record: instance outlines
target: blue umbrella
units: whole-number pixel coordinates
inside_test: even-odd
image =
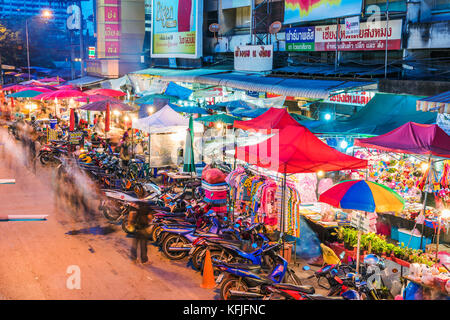
[[[165,95],[159,94],[152,94],[150,95],[144,96],[136,100],[135,101],[136,104],[153,104],[155,100],[166,100],[169,102],[175,102],[179,100],[179,98],[174,96]]]

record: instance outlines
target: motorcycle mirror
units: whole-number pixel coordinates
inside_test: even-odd
[[[344,259],[345,255],[345,251],[343,251],[339,256],[339,257],[341,260]]]
[[[224,217],[223,220],[226,221],[229,219],[226,217]]]
[[[303,269],[305,271],[307,271],[311,269],[309,266],[303,266],[302,270]]]
[[[240,226],[237,222],[234,226],[235,228],[239,228]]]
[[[332,269],[331,272],[333,275],[337,275],[338,271],[336,269]]]
[[[252,248],[256,249],[257,248],[257,244],[256,243],[252,243],[251,247],[252,245]]]

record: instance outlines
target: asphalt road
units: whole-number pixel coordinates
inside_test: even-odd
[[[157,247],[149,244],[149,256],[153,264],[146,267],[130,261],[129,254],[132,239],[127,237],[121,230],[119,226],[110,224],[95,209],[85,215],[58,198],[52,186],[54,171],[38,166],[36,176],[28,166],[19,146],[5,140],[5,131],[0,131],[0,179],[7,178],[16,179],[16,183],[11,185],[0,185],[0,216],[13,214],[48,215],[47,221],[0,221],[0,299],[170,299],[214,299],[218,297],[217,291],[200,288],[201,275],[189,266],[187,260],[173,262],[164,257]],[[79,271],[79,282],[73,280]]]

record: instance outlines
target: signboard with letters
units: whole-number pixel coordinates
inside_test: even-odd
[[[364,106],[365,105],[372,99],[375,94],[374,92],[362,91],[356,91],[358,92],[353,92],[343,93],[335,95],[333,95],[323,101],[326,102],[338,104],[348,104]]]
[[[68,140],[71,145],[78,145],[82,144],[83,139],[84,135],[83,131],[72,131],[68,133]]]
[[[271,71],[273,67],[273,45],[253,45],[251,46],[236,46],[234,50],[234,69],[238,71],[253,71],[258,72],[267,71]]]
[[[338,51],[356,51],[379,50],[385,50],[386,46],[386,34],[388,38],[388,50],[401,50],[402,20],[390,20],[387,32],[385,23],[380,24],[363,22],[359,24],[359,16],[357,21],[350,22],[348,27],[344,24],[339,24],[339,32]],[[323,26],[292,28],[287,28],[285,33],[286,47],[286,51],[336,51],[336,25],[321,25]]]

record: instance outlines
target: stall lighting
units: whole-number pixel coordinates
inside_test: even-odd
[[[340,144],[340,146],[342,149],[346,149],[348,146],[348,145],[347,141],[343,140]]]
[[[317,172],[317,176],[320,178],[324,177],[325,174],[324,171],[321,170]]]
[[[326,115],[325,113],[325,120],[327,120],[327,121],[331,119],[331,114],[327,113]]]
[[[450,218],[450,210],[448,209],[444,209],[441,213],[441,218],[447,219]]]
[[[124,119],[125,121],[129,121],[131,119],[127,116],[125,116]]]
[[[153,113],[154,112],[154,108],[151,106],[147,108],[148,113]]]
[[[216,124],[216,128],[219,129],[223,128],[222,127],[222,125],[220,122]]]
[[[428,168],[428,163],[422,163],[421,167],[422,171],[426,171]]]
[[[120,111],[116,110],[114,110],[113,113],[114,115],[119,116],[120,115]]]

